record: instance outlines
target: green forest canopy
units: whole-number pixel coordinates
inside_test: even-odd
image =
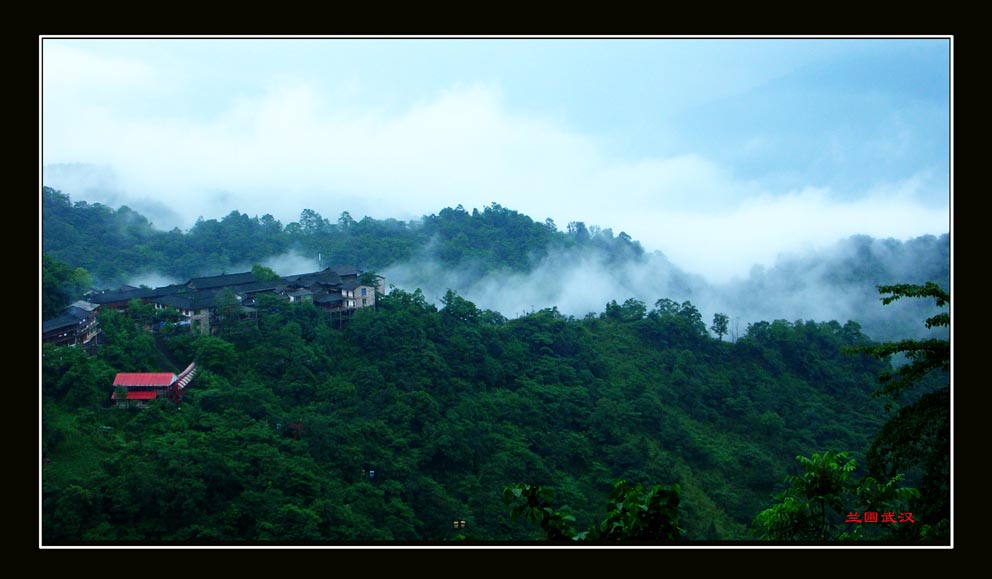
[[[950,399],[939,374],[924,373],[891,413],[874,393],[878,374],[891,371],[887,354],[871,358],[873,344],[857,323],[775,320],[752,323],[735,343],[722,341],[725,326],[714,318],[713,339],[694,304],[661,297],[651,305],[632,298],[577,320],[549,307],[510,321],[449,291],[437,307],[417,291],[396,290],[340,329],[311,304],[267,304],[254,326],[231,321],[215,336],[194,336],[178,330],[149,335],[134,324],[156,312],[100,313],[104,344],[92,355],[73,348],[42,348],[43,541],[50,543],[111,542],[528,540],[544,536],[540,529],[513,524],[501,499],[502,489],[523,481],[554,491],[556,500],[570,507],[577,528],[594,528],[617,480],[648,487],[679,485],[678,521],[685,540],[752,538],[754,517],[769,505],[785,478],[798,473],[794,457],[846,448],[857,465],[855,475],[887,477],[906,471],[905,483],[926,490],[916,508],[937,525],[947,507],[947,459],[938,428],[922,447],[910,434],[946,414]],[[419,222],[340,219],[333,224],[310,210],[286,228],[269,216],[250,218],[235,211],[220,221],[200,221],[188,232],[160,232],[134,211],[76,202],[47,187],[44,192],[43,316],[58,312],[96,280],[118,280],[150,266],[183,278],[202,273],[191,264],[219,268],[300,247],[323,252],[329,261],[381,264],[411,256],[431,239],[451,240],[437,254],[450,262],[527,268],[537,251],[595,242],[620,261],[644,253],[630,237],[571,223],[565,233],[495,204],[482,210],[446,209]],[[145,411],[109,409],[110,385],[116,372],[177,371],[193,358],[203,370],[180,407],[160,400]],[[466,526],[454,533],[451,520],[465,520]]]
[[[870,344],[854,322],[775,321],[753,325],[735,345],[708,336],[688,305],[660,301],[651,309],[631,301],[582,320],[562,315],[552,308],[509,321],[452,293],[439,310],[418,293],[395,290],[374,310],[362,310],[341,330],[311,304],[284,304],[261,311],[256,326],[230,321],[217,336],[143,333],[124,314],[102,312],[105,342],[94,356],[72,348],[43,348],[43,528],[45,541],[429,541],[452,539],[451,520],[467,520],[464,536],[470,540],[521,540],[539,537],[539,530],[512,524],[500,498],[503,488],[521,481],[551,487],[584,528],[602,513],[589,505],[603,505],[615,482],[680,485],[679,521],[687,539],[738,539],[750,537],[749,526],[791,468],[792,457],[825,448],[848,448],[861,458],[886,417],[881,401],[871,398],[877,375],[888,367],[883,361],[841,353],[844,347]],[[202,372],[179,407],[162,400],[143,412],[109,409],[110,382],[121,371],[174,371],[193,358]],[[302,424],[297,439],[288,424]]]

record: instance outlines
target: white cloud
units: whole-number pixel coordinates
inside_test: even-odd
[[[43,52],[43,79],[45,90],[51,94],[68,92],[79,93],[86,91],[118,89],[132,91],[137,87],[150,84],[154,78],[152,69],[140,60],[124,57],[104,57],[48,39],[44,41]]]
[[[91,163],[114,167],[121,194],[153,198],[181,216],[183,223],[162,222],[168,215],[148,215],[156,225],[189,227],[198,216],[216,219],[236,209],[249,214],[272,214],[285,223],[297,219],[302,208],[312,208],[332,219],[344,209],[355,215],[402,218],[436,212],[446,206],[480,207],[494,201],[540,220],[551,216],[562,228],[573,219],[626,232],[649,248],[663,251],[677,266],[719,282],[746,273],[754,262],[770,264],[779,251],[809,244],[822,245],[855,233],[898,238],[947,231],[948,208],[927,209],[914,200],[921,181],[910,179],[886,190],[847,193],[841,202],[829,189],[812,187],[792,192],[768,191],[759,183],[736,178],[731,169],[695,153],[628,159],[613,157],[596,138],[533,114],[507,108],[496,85],[459,85],[399,112],[332,109],[321,90],[301,80],[276,80],[263,92],[232,97],[226,110],[203,120],[164,114],[134,115],[113,105],[127,98],[139,98],[161,82],[162,72],[133,59],[100,57],[57,44],[45,48],[44,163]]]
[[[821,248],[849,235],[864,234],[875,237],[905,239],[921,235],[946,232],[950,229],[948,208],[933,209],[916,200],[911,180],[902,186],[876,190],[859,199],[844,201],[835,200],[829,190],[812,188],[779,196],[763,195],[748,199],[732,212],[713,213],[691,210],[643,212],[627,231],[648,246],[659,248],[680,268],[703,275],[711,282],[725,282],[736,276],[745,276],[753,264],[771,265],[780,253],[802,249]]]

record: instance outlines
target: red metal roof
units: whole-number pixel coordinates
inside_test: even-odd
[[[146,400],[153,399],[157,397],[157,393],[152,391],[150,392],[128,392],[127,397],[128,400]]]
[[[148,400],[153,399],[157,397],[157,393],[153,391],[129,391],[126,396],[126,400]],[[111,397],[114,401],[118,399],[115,391]]]
[[[115,386],[169,386],[172,382],[176,380],[176,375],[172,373],[118,373],[113,384]]]

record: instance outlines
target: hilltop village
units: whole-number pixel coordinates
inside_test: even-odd
[[[146,305],[150,304],[158,311],[169,310],[175,326],[188,327],[190,332],[208,336],[217,333],[220,321],[226,316],[236,315],[238,319],[255,319],[258,304],[256,299],[259,294],[269,294],[287,302],[312,302],[315,306],[342,321],[361,308],[374,307],[377,293],[385,294],[385,279],[381,276],[366,274],[351,266],[341,266],[310,273],[279,277],[265,268],[240,273],[194,278],[185,283],[153,288],[122,287],[112,291],[92,291],[65,309],[60,316],[42,323],[42,342],[63,346],[77,346],[90,350],[99,346],[101,333],[97,315],[101,309],[112,309],[123,313],[134,300]],[[169,372],[141,373],[126,372],[118,373],[114,381],[111,399],[116,407],[144,407],[151,399],[166,398],[177,403],[197,372],[195,361],[179,374]],[[155,331],[167,323],[159,321],[148,328]]]
[[[123,313],[133,300],[153,305],[156,310],[172,310],[177,314],[178,324],[189,327],[190,332],[210,335],[215,333],[222,310],[234,306],[240,318],[252,318],[256,312],[256,297],[260,294],[271,294],[289,302],[311,302],[318,308],[343,320],[359,309],[375,306],[376,294],[385,294],[385,277],[367,274],[351,266],[337,266],[315,272],[288,276],[260,275],[258,271],[194,278],[185,283],[153,288],[137,288],[125,285],[118,289],[91,292],[65,309],[60,316],[42,322],[42,341],[56,345],[94,347],[99,343],[100,330],[97,315],[101,309],[112,308]]]

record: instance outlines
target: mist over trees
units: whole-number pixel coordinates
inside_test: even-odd
[[[71,203],[68,196],[50,188],[43,188],[43,252],[73,268],[83,268],[101,289],[152,278],[180,282],[195,276],[247,270],[261,262],[284,276],[335,264],[350,264],[385,274],[389,283],[408,290],[420,288],[428,300],[437,304],[449,288],[485,308],[509,317],[554,306],[567,315],[583,316],[600,310],[608,301],[633,298],[650,303],[662,296],[680,301],[691,300],[707,320],[718,313],[728,316],[727,338],[734,340],[749,323],[773,319],[855,320],[876,340],[922,335],[917,320],[932,314],[932,306],[922,303],[900,303],[884,309],[873,298],[876,285],[935,281],[947,290],[950,283],[949,235],[924,236],[906,241],[855,236],[825,250],[783,254],[772,268],[756,266],[746,279],[716,285],[674,266],[661,252],[647,252],[626,233],[578,222],[558,226],[550,218],[541,222],[495,203],[480,210],[455,207],[409,222],[392,219],[355,218],[346,211],[333,220],[305,208],[297,222],[283,224],[269,215],[250,217],[235,210],[220,219],[200,219],[189,231],[159,231],[143,216],[125,207],[115,210],[99,204]]]
[[[754,268],[748,278],[739,284],[728,284],[725,288],[727,302],[759,319],[767,319],[788,311],[801,318],[855,320],[876,340],[890,340],[929,335],[929,330],[918,322],[937,313],[939,309],[933,303],[919,300],[905,300],[883,307],[876,298],[877,287],[903,283],[922,285],[933,281],[946,290],[950,289],[950,234],[938,235],[927,235],[904,241],[889,239],[875,239],[865,235],[854,236],[841,241],[828,251],[812,253],[782,255],[773,268]]]

